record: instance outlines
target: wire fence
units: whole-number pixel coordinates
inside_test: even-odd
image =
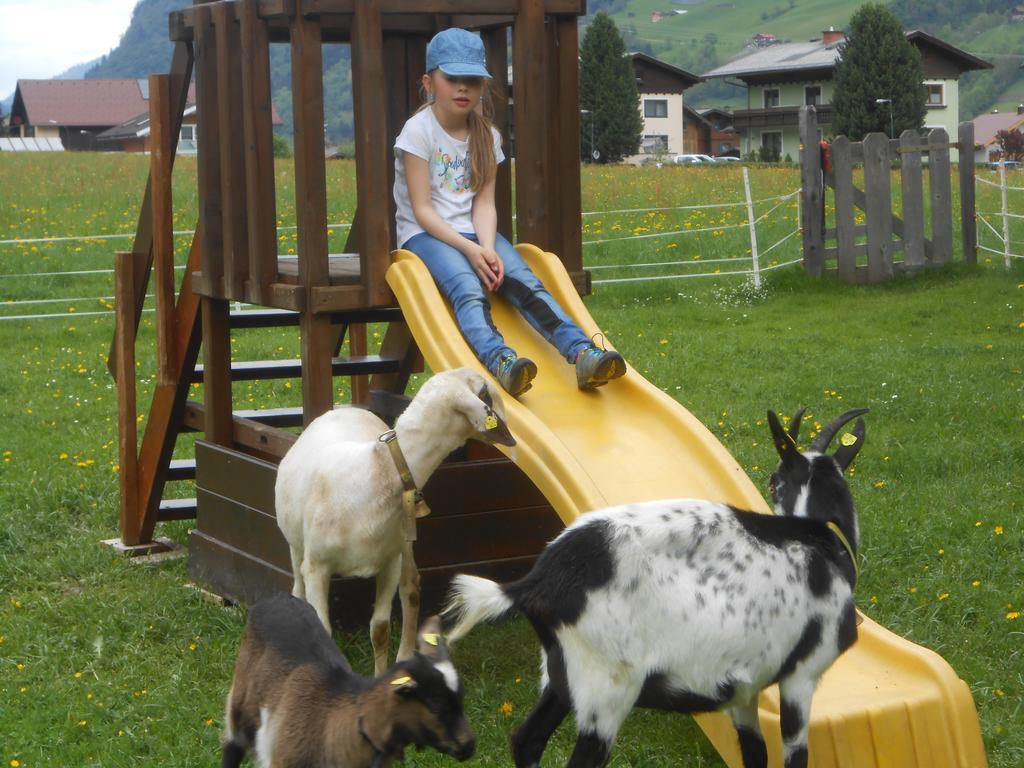
[[[766,258],[800,233],[797,225],[760,251],[758,247],[758,229],[770,221],[784,205],[795,199],[795,206],[799,209],[799,191],[755,200],[751,197],[749,177],[743,168],[744,191],[735,201],[686,206],[620,209],[582,212],[584,228],[597,217],[628,223],[630,217],[683,216],[701,212],[738,210],[741,214],[736,222],[700,225],[684,220],[664,231],[593,237],[583,240],[585,268],[595,273],[593,284],[613,284],[718,277],[748,277],[759,288],[762,273],[790,266],[801,261],[799,257],[778,260]],[[0,321],[35,320],[112,315],[114,311],[112,289],[105,276],[113,274],[114,269],[72,269],[0,274],[3,280],[45,281],[65,277],[72,283],[91,278],[102,280],[103,284],[96,296],[86,296],[81,289],[71,297],[35,296],[0,301]],[[719,244],[716,249],[730,251],[726,256],[650,259],[642,256],[661,250],[654,243],[658,240],[672,240],[671,248],[678,249],[685,239],[710,234],[719,237],[729,234],[728,242]],[[59,245],[134,239],[135,233],[108,233],[8,239],[0,240],[0,256],[8,246]],[[60,304],[69,305],[65,311],[24,313],[30,309],[41,309]],[[174,234],[178,238],[192,237],[192,230],[177,230]],[[328,224],[330,229],[348,229],[349,223]],[[278,226],[278,233],[296,230],[296,226]],[[98,309],[83,312],[78,305],[90,305]],[[773,234],[778,232],[780,221],[774,221]],[[757,216],[754,211],[771,205]],[[174,268],[180,272],[186,267],[179,265]],[[793,222],[800,221],[798,210]]]
[[[998,188],[1000,193],[1000,212],[977,211],[975,218],[985,226],[979,233],[977,245],[979,250],[1003,256],[1005,268],[1009,269],[1014,259],[1024,259],[1024,254],[1013,251],[1015,247],[1024,250],[1024,242],[1012,240],[1010,235],[1011,223],[1016,220],[1024,219],[1024,215],[1009,212],[1008,192],[1024,192],[1024,187],[1008,186],[1006,176],[1006,166],[1000,161],[999,168],[999,183],[994,182],[976,175],[976,183]],[[987,231],[994,236],[1000,247],[996,248],[984,244],[981,235]],[[997,216],[1001,222],[1001,231],[997,231],[989,219]]]

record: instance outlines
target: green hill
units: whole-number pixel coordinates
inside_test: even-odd
[[[623,34],[628,50],[642,51],[698,75],[744,52],[756,33],[770,33],[787,42],[818,37],[825,28],[845,28],[853,11],[861,4],[841,0],[587,0],[590,14],[603,10],[611,14]],[[890,6],[908,29],[921,28],[996,64],[994,71],[968,74],[961,81],[961,118],[967,120],[994,107],[1004,111],[1024,102],[1024,78],[1020,66],[1024,49],[1024,23],[1012,22],[1013,2],[1002,0],[892,0]],[[170,11],[190,5],[189,0],[140,0],[120,45],[88,73],[86,77],[142,77],[156,71],[167,71],[173,49],[167,38],[167,16]],[[325,110],[330,141],[344,142],[352,139],[351,88],[348,46],[328,46],[325,50]],[[291,133],[290,69],[287,46],[272,45],[272,86],[275,104],[285,120],[284,132]],[[719,81],[703,84],[687,92],[688,101],[698,106],[745,106],[744,90]],[[581,19],[584,28],[592,16]]]

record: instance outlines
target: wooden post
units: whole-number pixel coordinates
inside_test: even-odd
[[[824,201],[824,193],[821,175],[821,161],[815,109],[813,106],[802,106],[799,115],[799,127],[801,147],[801,182],[803,202],[802,209],[802,218],[804,265],[808,274],[813,277],[819,277],[823,274],[824,260],[824,230],[822,216]]]
[[[137,523],[139,519],[138,474],[137,405],[135,363],[135,344],[136,326],[134,284],[135,263],[139,258],[133,253],[117,253],[115,257],[115,325],[116,379],[118,399],[119,471],[120,495],[120,527],[122,544],[131,546],[139,543]]]
[[[386,213],[390,208],[391,189],[388,184],[389,147],[386,126],[386,100],[380,96],[380,85],[386,82],[383,54],[382,0],[363,0],[356,4],[351,33],[351,47],[358,206],[353,230],[359,234],[361,269],[369,306],[393,304],[393,297],[384,276],[390,263],[390,238],[391,224]]]
[[[546,154],[544,150],[547,119],[545,76],[547,72],[544,27],[544,0],[521,0],[513,31],[513,58],[515,93],[514,104],[516,142],[515,183],[518,241],[532,243],[543,249],[550,248],[547,213],[548,206],[546,176],[551,169],[545,169]]]
[[[238,3],[241,42],[243,122],[248,210],[249,281],[246,298],[254,303],[264,303],[270,283],[277,280],[277,246],[276,213],[269,60],[269,41],[266,23],[259,18],[257,4],[253,2]]]
[[[871,133],[866,136],[863,143],[868,261],[868,279],[871,283],[890,279],[893,274],[892,241],[893,233],[892,220],[891,169],[888,137],[881,133]]]
[[[556,16],[551,23],[555,26],[554,37],[557,47],[552,64],[555,68],[554,76],[559,79],[558,98],[554,115],[560,126],[559,141],[555,149],[557,164],[553,166],[555,178],[559,179],[561,212],[550,224],[553,233],[557,235],[554,247],[558,248],[558,254],[579,291],[584,294],[589,293],[589,281],[583,271],[582,246],[580,159],[579,68],[578,59],[578,27],[576,17]]]
[[[959,126],[958,136],[959,154],[958,164],[960,191],[961,215],[962,256],[966,263],[976,264],[977,260],[977,232],[975,190],[974,122],[961,122]]]
[[[845,136],[838,136],[831,144],[835,206],[837,274],[841,280],[852,284],[857,278],[857,255],[856,236],[852,149],[850,140]]]
[[[925,237],[921,154],[919,150],[921,140],[917,131],[908,129],[902,133],[899,141],[901,149],[901,184],[903,207],[903,247],[906,267],[913,269],[923,267],[926,262],[924,241]]]
[[[929,149],[929,184],[931,195],[931,215],[933,254],[933,261],[937,264],[946,264],[952,257],[952,207],[950,174],[949,137],[944,128],[938,128],[930,131],[927,143],[935,149]]]
[[[230,304],[228,300],[203,296],[200,300],[201,307],[202,333],[204,424],[205,440],[228,447],[233,446],[233,431],[230,326]]]
[[[219,102],[221,98],[215,33],[210,8],[199,5],[195,11],[195,64],[197,87],[197,114],[203,117],[198,122],[198,161],[197,166],[201,229],[203,234],[202,251],[202,271],[204,284],[219,294],[223,294],[224,266],[223,241],[220,124]]]
[[[507,160],[498,166],[495,191],[495,201],[498,218],[498,231],[511,242],[516,243],[513,227],[512,206],[512,151],[508,141],[509,134],[508,111],[509,92],[507,71],[508,67],[508,58],[505,26],[482,31],[481,36],[485,46],[488,66],[493,78],[490,83],[493,106],[494,124],[502,135],[503,150]]]
[[[312,309],[313,289],[329,285],[326,197],[326,176],[324,156],[324,128],[321,35],[320,21],[299,13],[293,18],[291,36],[293,111],[295,122],[296,211],[298,230],[298,260],[299,280],[306,294],[306,309],[300,319],[304,421],[308,423],[333,406],[333,385],[331,363],[333,339],[329,317],[315,315]]]
[[[1004,246],[1004,265],[1009,270],[1011,262],[1009,231],[1009,222],[1007,198],[1007,190],[1005,170],[1005,156],[1000,159],[999,166],[1001,201],[1002,233],[1002,238]]]
[[[171,113],[168,75],[151,75],[149,79],[150,100],[150,176],[152,184],[152,218],[153,224],[154,286],[156,310],[157,371],[158,383],[169,384],[178,379],[172,354],[175,343],[174,313],[175,289],[171,170],[172,143],[176,138],[170,134]]]

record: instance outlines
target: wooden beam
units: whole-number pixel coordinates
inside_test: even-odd
[[[381,213],[389,210],[391,190],[388,184],[388,164],[390,156],[386,126],[386,108],[378,87],[386,81],[383,53],[383,35],[381,21],[381,0],[365,0],[356,5],[351,46],[356,155],[358,210],[360,241],[360,265],[368,302],[372,305],[391,305],[394,299],[384,277],[390,262],[391,222]]]
[[[153,251],[155,268],[154,285],[156,313],[157,379],[160,384],[172,384],[177,377],[173,357],[173,349],[175,345],[174,308],[175,296],[174,247],[171,178],[171,164],[173,134],[170,133],[171,113],[168,75],[150,75],[149,80],[150,145],[150,177],[152,184]]]
[[[247,287],[247,298],[254,303],[264,304],[268,286],[277,279],[277,246],[274,166],[272,137],[269,48],[266,25],[258,16],[254,4],[245,2],[238,6],[241,36],[243,120],[248,208],[249,281]]]
[[[115,345],[117,366],[115,375],[118,397],[118,432],[120,507],[120,527],[122,544],[133,546],[139,543],[137,524],[139,519],[137,485],[138,468],[137,445],[137,405],[135,363],[135,306],[134,287],[135,261],[145,257],[140,254],[118,253],[115,258]]]
[[[519,0],[519,10],[513,30],[513,61],[515,88],[514,110],[515,114],[516,150],[515,176],[517,227],[517,241],[533,243],[544,250],[551,249],[547,218],[548,202],[547,175],[555,171],[546,167],[547,156],[544,148],[547,128],[546,79],[547,71],[544,26],[544,8],[542,0]]]
[[[803,259],[806,272],[813,277],[821,277],[823,271],[824,225],[824,193],[821,170],[820,146],[817,131],[816,111],[813,106],[800,107],[799,118],[799,130],[801,146],[801,172],[802,204],[801,208],[803,240]]]
[[[195,64],[197,88],[197,114],[203,116],[198,122],[198,160],[197,164],[200,226],[204,240],[202,244],[204,284],[221,285],[224,278],[224,264],[222,204],[220,117],[219,103],[221,99],[216,35],[210,9],[206,6],[197,6],[196,11],[195,42]]]
[[[492,99],[494,124],[501,134],[503,150],[507,160],[498,166],[495,191],[495,203],[498,219],[497,231],[511,242],[515,242],[512,211],[512,154],[509,139],[509,105],[507,27],[484,31],[481,36],[485,46],[488,68],[493,77],[490,83],[490,94]]]
[[[203,428],[207,440],[222,445],[230,446],[232,438],[232,395],[230,327],[230,303],[227,299],[202,297],[201,302],[202,321],[203,393],[205,422]]]
[[[490,16],[499,15],[514,15],[520,12],[521,8],[520,0],[384,0],[378,3],[382,14],[452,14]],[[301,5],[301,12],[306,15],[333,14],[353,14],[364,0],[297,0]],[[538,4],[542,14],[562,14],[581,16],[586,14],[586,0],[540,0]]]
[[[245,155],[244,142],[238,140],[237,127],[243,123],[242,77],[240,28],[236,18],[234,5],[218,2],[211,6],[215,31],[220,96],[217,105],[218,119],[220,126],[234,126],[237,130],[221,130],[219,134],[220,146],[222,219],[224,266],[224,297],[237,300],[245,300],[245,285],[249,275],[249,263]]]
[[[958,165],[960,189],[962,249],[962,257],[965,262],[973,264],[977,262],[977,239],[975,174],[974,143],[974,122],[961,122],[958,131],[959,154]]]
[[[561,208],[557,219],[551,223],[558,233],[558,255],[578,286],[583,278],[580,159],[579,66],[577,20],[568,16],[552,19],[556,47],[553,78],[558,80],[558,100],[555,107],[555,117],[560,127],[556,154],[555,176],[559,181],[559,196]]]

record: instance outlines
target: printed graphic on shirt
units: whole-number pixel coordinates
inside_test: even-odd
[[[432,165],[440,187],[445,190],[457,194],[464,194],[470,191],[471,187],[470,170],[467,155],[453,155],[443,152],[441,148],[436,148]]]

